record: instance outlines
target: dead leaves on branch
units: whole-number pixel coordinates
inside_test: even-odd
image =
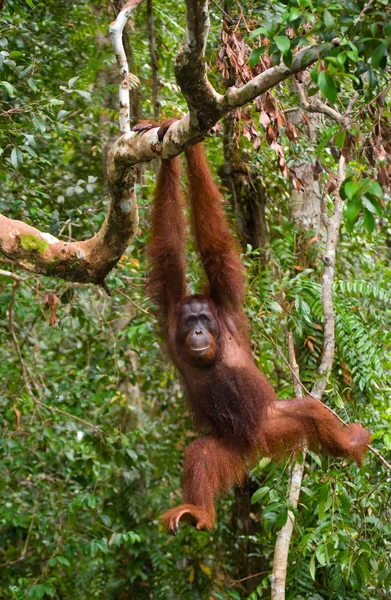
[[[57,321],[57,308],[61,305],[61,301],[59,297],[55,294],[51,293],[45,293],[44,297],[44,301],[46,308],[48,308],[50,312],[50,324],[53,328]]]
[[[255,108],[259,115],[259,126],[254,118],[254,114],[249,106],[235,110],[234,119],[234,140],[238,148],[241,134],[251,143],[254,150],[258,151],[264,138],[276,155],[278,166],[285,179],[291,179],[294,190],[302,191],[325,171],[330,175],[325,192],[333,193],[337,186],[336,178],[330,170],[322,165],[320,157],[314,164],[309,164],[305,170],[288,165],[281,136],[285,134],[291,144],[296,144],[298,140],[298,131],[295,124],[291,122],[272,90],[255,99]],[[381,114],[386,93],[382,93],[367,106],[361,116],[364,123],[368,124],[368,114],[371,116],[374,124],[370,135],[365,137],[357,125],[347,128],[342,128],[326,136],[323,148],[328,147],[336,160],[342,155],[347,161],[358,160],[364,154],[370,165],[376,169],[378,183],[384,188],[391,189],[391,128]],[[239,88],[272,66],[272,59],[268,54],[269,40],[265,37],[257,39],[257,62],[249,58],[254,50],[246,42],[239,28],[224,22],[221,39],[222,43],[216,59],[217,67],[221,74],[226,87],[234,86]],[[306,112],[302,111],[299,116],[303,123],[311,129],[311,122]],[[304,71],[296,75],[297,81],[305,83]],[[321,74],[325,66],[322,60],[317,68]],[[323,150],[318,147],[319,153]]]
[[[253,66],[249,66],[249,58],[252,50],[246,45],[241,32],[230,26],[225,22],[222,33],[222,43],[216,59],[217,67],[222,75],[224,83],[228,87],[233,85],[240,88],[257,75],[263,72],[271,66],[271,58],[265,53],[259,57],[258,62]],[[298,135],[296,128],[285,116],[276,99],[270,91],[255,99],[256,112],[259,112],[259,122],[264,130],[266,141],[276,155],[279,168],[286,179],[292,177],[293,185],[297,191],[303,185],[292,169],[288,167],[284,152],[284,148],[279,138],[281,132],[285,132],[290,142],[296,142]],[[247,138],[256,152],[261,147],[261,136],[251,115],[251,107],[246,107],[236,110],[235,116],[234,139],[238,147],[238,141],[241,135]],[[267,48],[269,41],[264,37],[260,45]]]

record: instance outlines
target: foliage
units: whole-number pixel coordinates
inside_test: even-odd
[[[109,298],[102,289],[33,277],[20,270],[22,283],[0,276],[0,598],[78,598],[182,600],[270,598],[270,570],[276,532],[287,519],[287,466],[262,459],[252,472],[253,504],[247,511],[256,533],[244,532],[233,493],[220,501],[218,528],[210,534],[182,527],[176,539],[162,531],[157,516],[179,499],[183,450],[194,436],[175,373],[159,350],[155,320],[143,290],[147,269],[145,253],[149,207],[156,171],[154,164],[139,181],[140,233],[108,280],[113,296]],[[280,139],[290,176],[278,169],[276,153],[261,126],[254,131],[260,145],[255,152],[253,135],[238,136],[258,115],[254,109],[236,115],[237,171],[249,180],[248,192],[257,186],[266,196],[267,248],[244,247],[243,259],[249,276],[246,309],[251,325],[254,357],[281,397],[292,397],[293,387],[286,361],[285,332],[293,331],[302,380],[308,388],[314,381],[323,343],[321,299],[322,239],[290,223],[291,177],[301,159],[312,165],[321,161],[323,190],[349,133],[348,179],[342,190],[347,202],[338,253],[334,300],[336,315],[336,360],[328,381],[326,401],[346,419],[363,421],[373,433],[374,445],[390,459],[391,450],[389,390],[390,370],[390,215],[386,185],[379,175],[386,172],[386,157],[376,166],[371,157],[381,148],[373,138],[375,125],[389,117],[389,96],[384,96],[382,106],[375,100],[388,84],[389,6],[385,3],[300,1],[263,3],[224,3],[241,35],[252,48],[254,69],[268,51],[272,61],[289,63],[294,48],[320,37],[326,51],[313,70],[310,88],[344,112],[355,89],[359,92],[355,116],[358,131],[347,131],[328,119],[318,122],[317,139],[310,139],[304,126],[297,125],[297,137],[291,140],[287,124],[281,127]],[[104,217],[106,186],[102,173],[109,144],[117,133],[117,72],[106,29],[113,16],[111,3],[99,1],[66,3],[10,0],[0,15],[0,178],[0,210],[66,239],[85,239],[98,229]],[[313,454],[307,457],[306,472],[289,559],[288,599],[387,599],[391,592],[389,475],[371,455],[362,469]],[[159,98],[161,116],[184,111],[173,76],[173,56],[183,36],[183,4],[154,1],[160,79]],[[147,119],[153,112],[150,96],[151,63],[146,33],[147,15],[143,7],[132,32],[133,70],[142,80],[138,111]],[[212,28],[207,58],[213,67],[219,47],[222,18],[218,3],[211,3]],[[256,561],[259,577],[251,594],[237,565],[246,551]],[[222,173],[226,150],[221,137],[207,141],[216,176]],[[280,114],[298,104],[288,84],[272,94]],[[191,288],[200,273],[190,246]],[[214,68],[210,75],[216,86],[225,84]],[[238,206],[233,201],[229,217],[238,221]],[[339,35],[341,44],[332,50],[328,42]],[[269,48],[259,44],[268,36]]]

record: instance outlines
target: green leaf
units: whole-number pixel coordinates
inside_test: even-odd
[[[366,195],[367,196],[363,196],[362,202],[364,207],[370,212],[379,216],[382,216],[383,212],[381,207],[379,203],[375,197],[374,196]]]
[[[76,76],[72,78],[68,81],[68,87],[69,89],[73,89],[73,87],[75,83],[79,78],[81,76]]]
[[[375,220],[372,213],[367,209],[365,207],[363,211],[364,220],[364,224],[365,228],[368,233],[372,233],[375,228]]]
[[[345,64],[347,57],[347,56],[346,52],[340,52],[337,56],[337,61],[340,66],[342,66]]]
[[[289,21],[293,21],[301,17],[302,13],[298,8],[294,7],[290,8]]]
[[[74,90],[74,92],[78,94],[82,97],[89,101],[91,101],[91,96],[90,92],[83,90]]]
[[[360,184],[358,182],[349,180],[345,180],[342,184],[340,189],[340,193],[341,197],[343,200],[352,199],[353,197],[357,192],[360,188]]]
[[[313,554],[310,561],[309,569],[311,577],[315,582],[315,568],[316,570],[315,563],[315,554]]]
[[[368,71],[368,80],[369,86],[371,89],[375,88],[378,84],[378,78],[374,70],[375,69],[370,68]]]
[[[260,57],[263,53],[266,47],[262,46],[263,47],[255,48],[252,52],[248,63],[250,67],[251,67],[255,66],[258,62]]]
[[[327,564],[328,560],[327,552],[327,548],[324,544],[320,544],[316,549],[315,553],[319,563],[321,566],[325,566]]]
[[[361,197],[356,197],[354,198],[349,200],[346,206],[345,213],[345,217],[347,221],[351,224],[354,223],[355,220],[360,212],[360,211],[362,207],[362,201]]]
[[[285,53],[289,51],[290,47],[290,41],[288,37],[286,36],[277,36],[273,39],[279,51],[284,54]]]
[[[265,27],[259,27],[251,32],[249,35],[249,39],[251,39],[259,35],[267,35],[267,29],[266,31]]]
[[[356,63],[358,60],[358,56],[355,52],[351,51],[347,51],[347,56],[352,62]]]
[[[292,63],[293,56],[291,50],[289,50],[289,51],[283,54],[283,61],[286,66],[290,67]]]
[[[266,486],[257,490],[252,496],[251,500],[251,504],[254,504],[259,501],[266,496],[266,495],[270,490],[270,488]]]
[[[8,82],[6,81],[1,81],[0,84],[4,86],[6,89],[10,97],[14,97],[16,95],[17,91],[15,87]]]
[[[12,585],[8,587],[16,600],[23,600],[24,598],[24,597],[21,591],[18,587]]]
[[[380,63],[385,55],[387,46],[387,44],[383,43],[382,42],[374,51],[371,60],[372,66],[376,68],[379,67]]]
[[[333,28],[335,25],[335,20],[331,13],[326,9],[324,13],[324,22],[327,29],[333,29]]]
[[[22,153],[19,148],[15,147],[14,147],[11,153],[11,162],[12,166],[16,169],[23,163],[23,157]]]
[[[279,530],[286,524],[288,517],[288,508],[285,504],[280,511],[276,520],[276,526],[277,530]]]
[[[313,82],[317,84],[318,80],[318,68],[316,65],[310,72],[310,76]]]
[[[27,5],[31,8],[33,8],[33,1],[31,0],[26,0]]]
[[[36,92],[37,90],[38,92],[38,88],[36,84],[33,79],[29,78],[27,81],[27,83],[32,90]]]
[[[337,89],[335,85],[334,81],[331,75],[327,71],[323,71],[318,75],[318,79],[317,83],[322,93],[330,102],[335,103],[337,96]]]
[[[345,130],[341,130],[338,134],[335,135],[334,140],[335,146],[338,148],[343,148],[346,138],[346,132]]]
[[[371,185],[368,190],[369,193],[372,194],[377,197],[382,199],[383,197],[383,191],[381,187],[377,181],[372,181]]]

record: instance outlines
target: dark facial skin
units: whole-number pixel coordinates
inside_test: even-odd
[[[216,346],[215,342],[218,332],[218,324],[208,302],[199,299],[195,299],[185,304],[181,308],[179,323],[180,340],[185,345],[186,353],[193,361],[205,363],[213,361],[216,353]]]

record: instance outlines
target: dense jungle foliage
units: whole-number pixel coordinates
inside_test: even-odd
[[[270,576],[276,533],[286,522],[289,460],[277,465],[262,458],[243,488],[227,495],[218,504],[218,528],[210,534],[182,526],[176,538],[166,535],[157,517],[179,501],[184,447],[195,437],[176,374],[160,349],[153,308],[145,297],[144,285],[148,270],[146,251],[150,206],[158,164],[148,164],[137,186],[140,217],[139,233],[107,281],[112,293],[110,298],[102,288],[35,276],[17,268],[21,280],[0,276],[0,598],[16,599],[199,600],[270,598]],[[242,248],[248,283],[246,310],[251,325],[253,354],[282,399],[295,395],[287,360],[287,331],[293,331],[301,378],[309,389],[315,378],[323,343],[321,292],[323,229],[303,228],[292,216],[295,176],[304,180],[305,166],[322,163],[326,170],[308,178],[308,189],[317,184],[325,195],[325,175],[336,171],[335,150],[348,148],[350,186],[345,186],[346,208],[338,247],[334,302],[336,314],[336,357],[324,400],[346,420],[362,422],[373,434],[373,444],[390,462],[391,454],[390,360],[391,234],[387,154],[391,144],[388,52],[391,42],[388,3],[355,1],[289,0],[263,2],[210,2],[211,30],[207,52],[212,83],[221,90],[238,76],[233,59],[227,75],[220,50],[223,17],[230,18],[224,34],[249,49],[232,49],[253,67],[268,54],[256,36],[268,36],[272,61],[290,60],[291,43],[285,28],[292,27],[305,45],[311,34],[325,41],[341,36],[341,48],[320,68],[320,61],[311,71],[313,93],[343,113],[355,93],[354,125],[346,132],[327,116],[307,113],[301,120],[278,122],[280,144],[288,168],[284,170],[280,151],[264,133],[264,121],[293,117],[299,98],[289,82],[272,91],[269,108],[246,107],[226,118],[216,136],[206,141],[210,162],[225,194],[230,219]],[[100,0],[63,1],[9,0],[0,15],[0,211],[66,240],[88,238],[101,227],[108,201],[105,173],[107,151],[118,134],[118,74],[107,30],[120,3]],[[391,473],[370,453],[363,467],[309,453],[289,558],[287,597],[291,600],[379,600],[391,597]],[[187,110],[173,76],[174,57],[184,33],[184,2],[153,1],[159,81],[157,102],[152,102],[151,83],[154,76],[148,34],[148,5],[143,5],[129,34],[132,72],[140,78],[141,88],[131,92],[132,119],[181,115]],[[197,291],[199,268],[190,244],[191,287]],[[14,267],[0,258],[2,272]],[[260,212],[257,228],[254,205]]]

